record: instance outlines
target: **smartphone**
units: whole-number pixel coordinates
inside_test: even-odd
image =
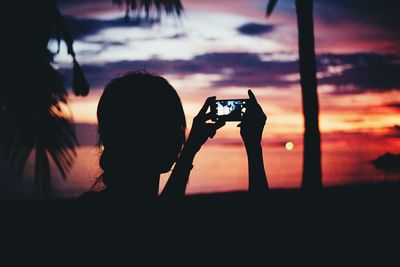
[[[241,121],[246,110],[246,103],[247,105],[249,99],[221,99],[219,100],[215,100],[213,104],[212,102],[211,109],[211,113],[212,115],[211,120],[216,121],[222,120],[227,121]]]

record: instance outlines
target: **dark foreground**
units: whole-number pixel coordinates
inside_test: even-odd
[[[400,227],[400,184],[379,184],[325,189],[319,192],[305,192],[297,190],[273,190],[265,195],[253,196],[243,192],[188,196],[184,200],[158,203],[144,207],[140,206],[110,204],[101,206],[83,205],[76,201],[68,200],[33,202],[5,203],[1,205],[1,231],[2,255],[20,255],[12,258],[14,262],[29,260],[44,262],[53,257],[58,261],[73,261],[71,265],[77,265],[77,258],[83,258],[92,262],[109,263],[113,266],[125,265],[152,266],[200,265],[205,266],[213,265],[224,266],[228,265],[253,266],[267,265],[273,262],[288,263],[317,263],[319,267],[332,263],[342,265],[368,263],[378,266],[382,266],[397,259],[400,247],[399,231]]]

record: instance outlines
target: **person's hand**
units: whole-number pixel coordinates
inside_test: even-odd
[[[193,120],[192,128],[191,129],[186,145],[188,147],[195,153],[199,151],[202,145],[206,142],[208,138],[213,138],[216,133],[217,129],[218,129],[225,125],[225,121],[219,121],[215,123],[208,122],[211,117],[211,113],[207,113],[207,111],[210,106],[215,99],[215,97],[208,97],[198,114]]]
[[[249,101],[246,106],[246,110],[244,114],[241,123],[237,126],[241,128],[240,133],[245,145],[246,149],[252,148],[252,147],[261,145],[262,134],[267,118],[261,107],[258,103],[252,91],[248,89]]]

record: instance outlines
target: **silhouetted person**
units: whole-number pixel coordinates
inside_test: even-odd
[[[195,156],[207,139],[213,137],[218,129],[226,123],[221,121],[214,123],[208,122],[212,115],[206,112],[216,97],[211,97],[207,99],[198,114],[194,119],[190,133],[185,142],[185,134],[186,125],[184,113],[179,96],[174,89],[164,78],[143,72],[131,72],[110,82],[106,87],[100,99],[97,112],[99,137],[103,150],[100,161],[100,165],[103,170],[102,180],[106,188],[99,192],[87,192],[81,196],[81,200],[121,200],[127,202],[134,200],[142,202],[157,199],[158,195],[160,174],[170,171],[175,162],[174,168],[160,197],[165,198],[171,198],[184,196],[192,165]],[[241,134],[245,144],[249,160],[249,181],[251,191],[268,189],[263,165],[261,145],[261,137],[266,118],[261,108],[257,103],[253,94],[249,90],[250,102],[241,124]]]
[[[184,148],[186,123],[184,113],[179,96],[174,89],[164,78],[143,72],[133,72],[114,79],[107,85],[99,102],[97,111],[99,139],[103,150],[100,160],[100,165],[103,170],[102,179],[106,188],[98,193],[90,192],[83,194],[80,199],[93,200],[123,200],[136,199],[147,200],[156,199],[158,195],[160,174],[169,171],[176,161],[176,165],[166,188],[169,193],[164,195],[183,195],[191,168],[194,155],[208,138],[214,136],[217,129],[225,123],[205,123],[205,118],[201,117],[206,113],[204,107],[195,120],[188,140]],[[209,99],[204,106],[209,105]]]

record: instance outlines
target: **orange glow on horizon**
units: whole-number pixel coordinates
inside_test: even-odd
[[[353,132],[364,132],[384,133],[386,129],[395,125],[400,125],[399,115],[385,105],[399,98],[396,92],[387,92],[385,93],[367,93],[355,95],[332,95],[324,93],[320,93],[320,129],[322,133],[326,133],[342,131]],[[269,138],[298,135],[303,134],[303,118],[301,108],[301,99],[300,90],[290,89],[286,90],[270,88],[266,89],[253,89],[268,118],[264,133]],[[206,98],[211,95],[216,95],[220,98],[229,97],[236,97],[241,98],[245,97],[246,89],[230,88],[223,89],[216,91],[204,89],[196,92],[185,86],[185,90],[177,90],[181,97],[185,112],[188,128],[190,129],[193,118],[197,113]],[[70,107],[75,123],[82,123],[97,124],[96,112],[98,101],[101,95],[101,90],[93,90],[87,98],[75,97],[70,97]],[[234,139],[239,138],[239,130],[236,123],[227,123],[227,125],[220,129],[217,136],[226,139]],[[186,85],[187,81],[183,79],[179,81],[173,80],[172,84]]]

